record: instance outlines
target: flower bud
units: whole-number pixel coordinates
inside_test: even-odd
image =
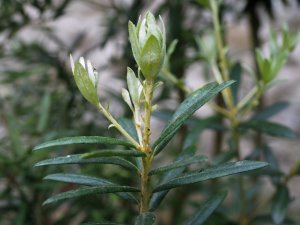
[[[70,61],[72,70],[76,84],[81,93],[84,97],[87,100],[91,103],[95,105],[97,105],[99,102],[97,94],[97,85],[98,75],[97,70],[96,72],[88,59],[86,63],[83,57],[80,57],[79,61],[74,64],[74,61],[71,54],[70,57]]]
[[[154,79],[159,72],[163,64],[166,52],[165,35],[165,31],[163,21],[161,20],[163,27],[163,31],[159,28],[153,15],[149,11],[146,16],[141,22],[140,18],[136,27],[130,20],[128,25],[129,33],[129,38],[135,60],[140,68],[143,74],[146,79]]]

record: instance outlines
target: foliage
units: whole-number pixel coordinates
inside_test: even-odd
[[[0,159],[1,181],[5,188],[0,190],[0,218],[0,224],[147,224],[187,224],[297,224],[297,218],[292,218],[288,212],[289,205],[293,200],[288,185],[291,179],[300,174],[300,163],[291,166],[289,173],[284,173],[265,136],[255,143],[256,135],[267,135],[279,138],[295,138],[296,134],[286,126],[269,119],[289,106],[285,101],[264,107],[260,100],[270,87],[277,85],[277,75],[288,59],[289,53],[294,50],[299,40],[299,34],[292,34],[284,24],[278,38],[275,30],[270,32],[270,55],[257,48],[255,56],[258,68],[254,70],[253,88],[246,94],[242,93],[244,68],[240,62],[232,62],[228,57],[228,49],[224,43],[222,17],[223,13],[234,13],[235,7],[226,1],[163,1],[156,13],[169,17],[166,27],[159,16],[158,26],[154,15],[147,13],[144,19],[137,17],[147,4],[143,1],[135,0],[130,6],[90,1],[84,3],[103,8],[104,13],[109,12],[105,22],[107,26],[102,40],[98,40],[95,46],[104,46],[128,28],[129,42],[124,45],[123,56],[119,61],[111,61],[112,65],[122,65],[121,81],[127,71],[127,89],[123,88],[121,95],[100,88],[100,99],[97,90],[98,73],[90,61],[83,58],[74,61],[71,55],[71,67],[66,66],[67,53],[75,52],[86,37],[84,33],[80,33],[69,43],[63,43],[50,28],[45,29],[42,24],[47,20],[57,20],[66,13],[71,1],[4,1],[0,14],[1,19],[0,30],[6,38],[13,38],[8,43],[1,43],[1,56],[5,64],[8,52],[10,60],[19,63],[5,68],[0,82],[13,85],[18,91],[12,95],[1,99],[1,118],[7,134],[1,141]],[[201,61],[207,70],[207,83],[193,92],[185,84],[184,71],[189,65]],[[39,28],[59,49],[54,51],[44,43],[38,42],[27,43],[18,37],[19,31],[32,24]],[[198,36],[199,27],[184,25],[184,8],[194,8],[199,16],[204,11],[210,12],[211,20]],[[215,143],[216,150],[210,149],[212,156],[206,157],[199,146],[199,136],[208,129],[225,140],[221,144]],[[261,5],[274,17],[270,1],[247,1],[243,13],[252,16]],[[178,93],[179,104],[174,111],[164,111],[157,106],[173,97],[174,92]],[[124,117],[116,118],[108,103],[102,99],[113,97],[124,111]],[[155,131],[150,122],[154,116],[167,124],[155,141],[152,135]],[[266,179],[262,177],[268,177],[274,189],[271,199],[261,198]],[[214,111],[213,115],[200,118],[192,114],[205,105],[209,105]],[[242,139],[253,140],[254,149],[246,156],[242,156]],[[32,18],[27,10],[28,6],[38,10],[39,18]],[[100,111],[109,122],[109,127],[96,117]],[[192,48],[197,53],[194,57],[183,53]],[[12,12],[16,12],[23,18],[17,21]],[[86,58],[95,47],[82,53]],[[261,210],[262,199],[268,207]],[[86,120],[87,111],[93,119]],[[214,30],[207,30],[212,22]],[[164,213],[169,214],[166,220]]]

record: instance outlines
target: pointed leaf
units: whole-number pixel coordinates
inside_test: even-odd
[[[49,92],[45,92],[45,93],[41,102],[40,105],[39,117],[37,127],[37,131],[39,132],[43,132],[45,129],[47,125],[49,117],[51,105],[51,96]]]
[[[262,168],[267,166],[268,164],[264,162],[254,161],[248,161],[244,160],[246,161],[242,161],[231,163],[226,163],[221,165],[215,166],[205,169],[198,171],[194,171],[186,173],[180,176],[170,180],[162,184],[161,184],[153,190],[153,192],[157,192],[159,191],[166,190],[182,186],[195,183],[212,179],[216,178],[240,173],[258,169]]]
[[[222,192],[212,197],[205,202],[197,213],[192,216],[184,225],[202,225],[209,217],[215,210],[223,201],[225,198],[227,194],[227,192]]]
[[[75,81],[77,86],[81,93],[84,97],[87,100],[91,103],[95,105],[97,105],[99,102],[97,94],[97,90],[95,85],[91,80],[87,72],[83,66],[82,67],[81,63],[77,62],[76,64],[75,62],[74,77]]]
[[[128,161],[124,159],[117,157],[106,157],[87,159],[83,159],[81,154],[73,154],[75,155],[71,155],[60,157],[53,158],[51,159],[47,159],[39,162],[34,166],[39,166],[56,165],[75,164],[113,164],[118,165],[131,170],[137,171],[138,169],[135,165]]]
[[[265,120],[275,115],[285,109],[289,106],[289,103],[287,102],[278,102],[266,108],[261,111],[256,113],[252,118],[254,120]]]
[[[51,180],[77,184],[89,186],[93,186],[112,185],[117,185],[105,179],[101,178],[93,177],[79,174],[63,173],[56,173],[58,174],[53,174],[49,175],[44,178],[46,180]],[[122,198],[138,204],[138,200],[130,193],[123,192],[120,192],[115,194]]]
[[[149,172],[149,175],[153,175],[166,172],[167,171],[178,168],[183,167],[185,167],[191,164],[192,164],[198,163],[205,162],[209,159],[205,156],[201,156],[201,155],[199,156],[192,156],[188,158],[181,160],[176,161],[169,165],[161,167],[154,169]]]
[[[154,142],[153,149],[157,155],[167,144],[172,138],[178,130],[184,123],[187,119],[191,117],[193,113],[210,100],[214,97],[221,91],[233,83],[235,81],[228,81],[222,84],[212,83],[208,84],[192,93],[187,99],[183,101],[174,114],[171,120],[158,139]]]
[[[113,223],[109,222],[95,223],[92,222],[88,223],[84,223],[80,225],[124,225],[126,224]]]
[[[121,145],[129,147],[133,147],[132,144],[124,140],[117,139],[108,137],[96,136],[78,136],[76,137],[67,137],[45,142],[35,147],[33,150],[38,150],[47,148],[52,147],[68,145],[77,144],[94,144]]]
[[[155,215],[152,213],[147,212],[145,213],[144,213],[138,216],[136,220],[135,225],[153,225],[156,219]]]
[[[126,224],[113,223],[109,222],[95,223],[92,222],[88,223],[84,223],[80,225],[124,225]]]
[[[134,112],[134,110],[131,100],[130,95],[128,91],[129,90],[127,90],[123,88],[122,89],[122,97],[125,102],[126,102],[130,109]]]
[[[138,64],[139,64],[140,54],[141,51],[139,42],[136,35],[136,28],[134,24],[130,21],[129,21],[128,25],[129,39],[131,46],[134,58],[137,63]]]
[[[82,154],[82,158],[86,159],[91,158],[102,157],[117,156],[121,156],[138,157],[144,157],[145,155],[146,154],[135,150],[120,150],[114,149],[112,150],[100,150],[94,151],[87,153]]]
[[[258,132],[264,133],[268,134],[272,136],[289,138],[291,139],[296,137],[295,133],[289,128],[283,125],[276,123],[270,122],[263,120],[251,120],[241,124],[240,127],[243,129],[252,129]]]
[[[230,79],[236,81],[232,86],[231,84],[232,95],[234,104],[237,104],[238,102],[238,97],[239,89],[241,82],[242,68],[240,63],[237,63],[231,68],[230,73]]]
[[[143,87],[140,81],[136,76],[134,72],[131,68],[127,67],[127,84],[130,95],[133,103],[136,108],[139,105],[141,93],[142,93]]]
[[[55,195],[47,199],[43,204],[44,205],[63,200],[80,197],[83,196],[95,194],[111,193],[124,192],[139,192],[140,190],[136,188],[127,186],[111,185],[106,185],[108,186],[104,186],[90,187],[78,189],[65,192]]]
[[[285,219],[286,213],[287,208],[290,201],[289,192],[286,186],[280,186],[277,191],[274,197],[272,207],[272,216],[273,222],[277,225],[281,224],[283,223]]]

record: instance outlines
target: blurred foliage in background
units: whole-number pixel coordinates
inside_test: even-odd
[[[184,83],[187,67],[203,59],[198,51],[197,36],[205,34],[212,26],[212,22],[205,12],[204,8],[195,1],[167,0],[150,2],[144,0],[120,1],[114,0],[110,1],[94,0],[81,1],[69,0],[0,0],[0,136],[0,225],[75,225],[87,220],[96,221],[101,219],[128,222],[135,211],[127,202],[117,201],[113,195],[86,198],[64,204],[41,207],[42,203],[49,195],[50,191],[55,193],[73,188],[70,184],[65,185],[42,182],[42,178],[54,168],[33,168],[34,163],[49,153],[31,154],[33,146],[43,141],[65,136],[113,133],[96,113],[95,109],[83,99],[75,87],[68,60],[68,53],[75,52],[88,57],[114,43],[120,49],[121,55],[109,57],[106,67],[97,68],[100,74],[102,69],[108,70],[113,67],[113,83],[124,80],[127,65],[134,67],[134,62],[128,41],[119,44],[119,39],[125,40],[127,36],[127,20],[136,22],[140,14],[149,9],[156,15],[161,14],[166,22],[168,46],[176,38],[177,46],[169,51],[170,62],[160,76],[166,82],[156,101],[160,104],[172,96],[174,104],[185,99]],[[271,149],[263,144],[262,136],[260,134],[255,137],[256,148],[264,150],[253,152],[248,158],[263,158],[274,166],[276,176],[271,179],[276,190],[270,206],[261,214],[255,211],[255,193],[262,184],[261,181],[252,181],[248,199],[254,204],[247,206],[246,210],[252,219],[251,224],[272,224],[272,213],[281,220],[291,199],[286,185],[287,181],[281,182],[277,160],[274,156]],[[273,5],[275,1],[267,0],[244,0],[240,1],[224,1],[220,15],[221,21],[229,15],[234,21],[246,16],[250,24],[253,47],[253,57],[255,57],[255,48],[261,45],[259,34],[262,21],[261,11],[272,19],[276,19]],[[160,216],[164,224],[177,225],[200,203],[191,197],[197,193],[204,196],[225,185],[231,186],[232,190],[239,191],[234,182],[227,181],[193,186],[193,190],[178,189],[167,201],[171,207],[163,209]],[[93,37],[92,44],[87,45],[92,39],[85,32],[95,29],[98,31],[97,27],[83,27],[79,24],[73,27],[73,34],[65,38],[55,29],[55,24],[67,17],[76,17],[82,5],[102,15],[99,21],[94,22],[93,26],[99,26],[102,30]],[[230,151],[224,153],[220,151],[224,140],[222,120],[219,115],[199,120],[199,127],[195,126],[193,134],[197,138],[205,128],[213,129],[215,133],[212,156],[216,162],[231,160]],[[103,167],[88,166],[80,168],[75,166],[71,170],[83,170],[119,179],[130,179],[127,171],[121,171],[114,167]],[[233,220],[235,210],[240,205],[230,203],[229,217],[225,218],[221,211],[217,211],[209,224],[239,224]],[[168,157],[173,158],[172,153],[181,149],[185,142],[188,131],[191,127],[187,125],[181,131]],[[120,97],[112,90],[100,90],[101,96],[109,94],[111,100],[123,104]],[[159,112],[156,116],[164,121],[169,118],[169,112]],[[298,224],[300,218],[287,218],[285,224]],[[76,153],[81,147],[63,148],[64,152]],[[233,73],[243,74],[240,67],[237,63],[232,69]],[[274,107],[279,111],[286,106],[286,102]],[[127,107],[123,107],[121,116],[128,116]],[[290,172],[299,173],[299,168],[295,165]],[[262,99],[259,109],[265,108]],[[206,126],[203,122],[210,121],[210,126]],[[290,1],[281,1],[288,6]],[[59,171],[64,172],[64,167],[60,167]],[[203,79],[205,74],[198,76]],[[116,208],[121,209],[115,214]],[[128,182],[135,183],[134,179]]]

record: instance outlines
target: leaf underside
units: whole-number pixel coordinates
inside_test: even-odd
[[[172,119],[171,119],[166,127],[163,131],[160,136],[153,145],[153,147],[155,154],[158,154],[168,143],[176,133],[180,127],[184,124],[187,119],[192,116],[194,112],[214,97],[221,91],[233,83],[235,81],[228,81],[221,84],[214,83],[210,83],[192,93],[189,97],[182,102],[173,115]]]
[[[113,193],[122,192],[139,192],[140,190],[136,188],[132,187],[115,185],[103,185],[105,186],[89,187],[83,188],[69,191],[58,194],[51,197],[46,200],[43,204],[44,205],[52,203],[63,200],[85,196],[95,194]]]
[[[49,141],[41,144],[35,147],[33,150],[40,150],[52,147],[77,144],[96,144],[115,145],[120,145],[129,147],[133,147],[131,143],[127,142],[127,141],[114,138],[98,136],[78,136],[76,137],[67,137]]]
[[[94,177],[85,175],[68,173],[58,173],[54,174],[50,174],[43,179],[48,180],[59,181],[69,183],[73,183],[81,185],[90,186],[112,185],[118,185],[114,183],[102,178]],[[130,193],[122,192],[115,193],[115,194],[122,198],[130,201],[134,203],[138,203],[138,200]]]
[[[225,198],[227,194],[227,192],[222,192],[208,199],[196,213],[185,223],[183,224],[186,225],[202,225],[209,217],[215,210],[223,201]]]
[[[121,166],[130,170],[138,171],[138,168],[132,163],[127,160],[124,159],[119,157],[105,157],[86,159],[82,158],[82,154],[73,154],[75,155],[70,155],[66,156],[58,157],[41,161],[34,165],[37,167],[41,166],[56,165],[78,164],[112,164]]]

